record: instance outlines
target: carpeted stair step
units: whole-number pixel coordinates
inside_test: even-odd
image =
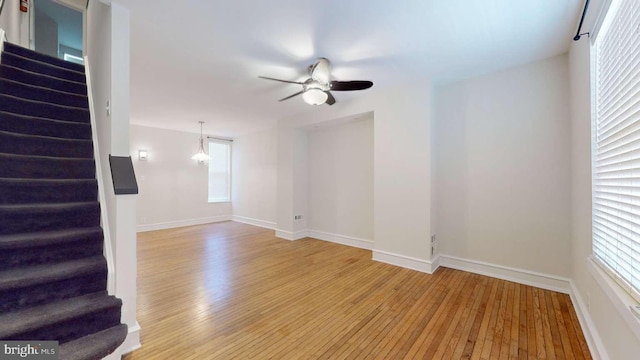
[[[0,205],[0,235],[18,234],[28,232],[51,231],[69,229],[76,227],[91,227],[100,225],[100,204],[96,201],[94,202],[87,202],[56,204],[11,205]]]
[[[4,51],[2,54],[2,63],[11,66],[25,70],[45,75],[53,76],[58,78],[76,82],[85,82],[86,78],[84,72],[69,69],[62,67],[38,60],[33,59]]]
[[[72,81],[67,80],[22,69],[4,64],[0,64],[0,77],[14,80],[15,81],[27,84],[49,88],[55,90],[78,94],[87,96],[87,88],[85,83]]]
[[[35,178],[58,179],[95,179],[95,165],[93,159],[57,158],[58,157],[35,156],[17,155],[0,153],[0,177],[7,178]]]
[[[104,256],[99,255],[93,257],[52,264],[47,264],[0,271],[0,313],[5,313],[60,300],[66,299],[102,291],[106,288],[107,276],[107,266]]]
[[[96,201],[98,197],[98,189],[97,180],[93,179],[32,179],[0,178],[0,205],[15,204],[59,203],[70,202],[83,202]]]
[[[54,65],[60,67],[80,72],[84,72],[84,65],[73,63],[69,61],[63,60],[56,57],[45,54],[40,53],[9,42],[4,42],[4,51],[10,53],[31,59],[36,60]]]
[[[26,116],[0,111],[0,131],[10,132],[28,135],[35,135],[69,139],[76,139],[91,140],[92,136],[91,125],[87,123],[81,123]]]
[[[98,360],[102,359],[116,350],[119,345],[123,343],[127,335],[128,331],[127,325],[121,324],[103,331],[83,337],[79,339],[63,344],[59,347],[59,360]]]
[[[122,301],[103,292],[98,292],[91,294],[24,309],[0,315],[0,339],[7,340],[31,340],[36,339],[45,341],[56,340],[61,344],[114,327],[120,324],[121,307]]]
[[[0,93],[6,94],[26,99],[50,103],[67,106],[83,108],[88,108],[88,101],[87,96],[66,92],[54,90],[44,87],[25,84],[4,78],[0,78]]]
[[[8,154],[49,156],[67,158],[78,158],[93,159],[93,145],[91,140],[69,139],[63,139],[51,137],[19,134],[8,132],[0,131],[0,152]]]
[[[0,235],[0,271],[14,268],[74,260],[103,254],[103,233],[101,227],[87,227],[45,232],[36,232],[6,235]]]
[[[9,42],[4,42],[4,52],[15,54],[24,57],[43,62],[49,63],[56,66],[61,67],[79,72],[84,72],[84,65],[74,63],[67,61],[31,50]]]
[[[59,120],[83,123],[90,123],[90,119],[89,110],[85,108],[71,107],[25,99],[5,94],[0,94],[0,108],[3,111],[16,114]]]

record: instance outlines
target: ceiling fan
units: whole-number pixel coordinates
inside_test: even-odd
[[[368,89],[374,84],[370,81],[363,81],[359,80],[353,81],[342,81],[330,80],[330,61],[325,58],[319,58],[316,62],[308,67],[309,78],[303,82],[292,81],[260,76],[259,78],[287,83],[302,85],[302,90],[296,93],[281,99],[278,101],[284,101],[299,95],[302,95],[304,101],[311,105],[320,105],[325,103],[332,106],[336,101],[330,91],[351,91]]]

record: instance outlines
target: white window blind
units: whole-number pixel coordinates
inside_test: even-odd
[[[600,33],[595,43],[595,111],[593,157],[593,254],[613,278],[640,302],[640,1],[634,0],[614,1]]]
[[[209,140],[209,154],[211,158],[209,162],[208,193],[208,202],[227,202],[231,200],[231,142],[222,140]]]

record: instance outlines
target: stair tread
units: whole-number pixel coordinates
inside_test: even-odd
[[[21,114],[9,112],[8,111],[0,110],[0,114],[6,114],[12,116],[37,120],[53,122],[56,124],[63,124],[89,127],[92,125],[85,123],[80,123],[71,121],[67,121],[58,119],[47,118],[43,117],[28,115]]]
[[[81,107],[75,106],[63,105],[50,102],[29,99],[18,96],[0,93],[0,107],[8,112],[26,115],[67,121],[71,121],[83,123],[91,123],[89,109],[85,106]]]
[[[11,336],[76,318],[92,313],[102,311],[114,307],[122,305],[122,301],[101,291],[99,292],[45,304],[43,305],[22,309],[0,315],[0,339],[6,339],[11,337]]]
[[[79,139],[92,140],[92,133],[91,124],[44,118],[13,113],[5,111],[0,111],[0,130],[22,134],[46,136],[55,138],[66,139]]]
[[[54,264],[46,264],[6,270],[0,272],[0,291],[13,290],[30,286],[52,282],[66,279],[81,275],[102,271],[106,271],[106,261],[104,256],[100,255],[87,258]]]
[[[11,56],[23,59],[24,60],[32,62],[37,63],[40,65],[46,66],[60,70],[68,72],[68,73],[80,75],[84,76],[86,74],[82,71],[80,71],[61,66],[34,58],[26,56],[12,52],[5,52],[5,54],[9,54]]]
[[[85,144],[91,144],[93,140],[87,139],[61,138],[41,135],[37,135],[18,133],[2,130],[0,130],[0,135],[19,137],[25,139],[32,139],[37,140],[37,139],[54,141],[63,143],[68,142],[68,143]]]
[[[113,352],[126,338],[128,330],[127,325],[121,324],[96,333],[60,345],[59,350],[60,360],[76,360],[101,359]]]
[[[10,53],[15,54],[20,53],[24,54],[23,56],[30,58],[32,57],[42,59],[41,61],[57,64],[61,67],[67,68],[81,72],[84,72],[84,65],[78,64],[60,59],[56,57],[38,52],[10,42],[4,42],[4,50]]]
[[[50,87],[41,86],[13,80],[8,78],[0,78],[0,82],[4,82],[27,87],[36,90],[48,91],[54,93],[75,97],[83,99],[87,99],[88,97],[87,95],[74,93],[72,92],[64,91],[50,88]],[[60,79],[63,80],[65,79]]]
[[[79,202],[57,203],[47,203],[25,204],[0,204],[0,211],[16,211],[28,209],[30,208],[44,210],[59,210],[64,209],[79,208],[99,205],[99,201],[91,201],[87,202]]]
[[[8,74],[4,78],[11,77],[21,78],[23,83],[38,85],[42,85],[51,88],[63,88],[67,90],[71,87],[75,88],[77,94],[86,95],[87,91],[86,83],[62,78],[47,74],[39,73],[7,64],[0,63],[0,72]]]
[[[54,156],[36,155],[28,155],[18,154],[2,153],[0,151],[0,157],[10,157],[25,158],[44,159],[64,161],[79,161],[77,162],[92,161],[93,163],[93,159],[85,158],[78,158],[58,157]]]
[[[30,99],[12,95],[8,94],[0,93],[1,98],[2,97],[6,97],[16,99],[27,102],[40,104],[44,104],[57,107],[73,110],[85,112],[89,112],[89,108],[71,106],[58,104],[44,101]]]
[[[79,184],[92,184],[98,181],[95,179],[42,179],[20,178],[6,178],[0,177],[0,183],[21,183],[40,184],[44,185],[61,184],[70,184],[74,183]]]
[[[5,235],[0,235],[0,249],[22,248],[40,245],[41,246],[51,244],[69,242],[75,241],[84,236],[88,236],[97,235],[102,236],[102,228],[98,226],[97,227],[75,228],[71,229],[15,234]]]

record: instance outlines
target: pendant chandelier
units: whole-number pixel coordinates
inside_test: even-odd
[[[200,132],[199,147],[197,153],[191,157],[193,160],[197,160],[198,162],[202,162],[210,160],[211,158],[205,151],[204,146],[202,129],[204,121],[199,121],[200,125]]]

